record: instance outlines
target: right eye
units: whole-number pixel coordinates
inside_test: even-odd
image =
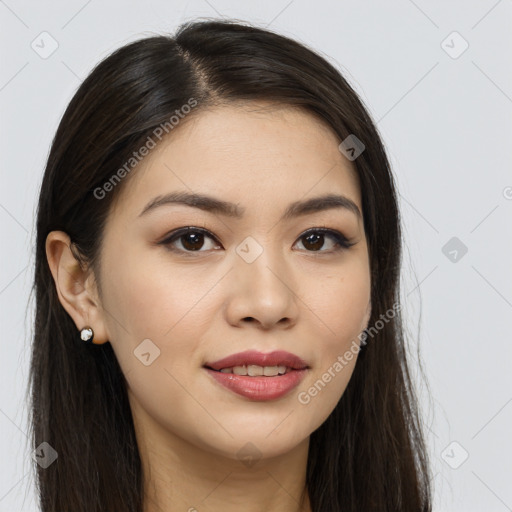
[[[205,243],[204,239],[209,238],[216,241],[216,238],[208,231],[204,229],[195,227],[187,227],[175,230],[168,235],[163,241],[159,242],[159,245],[163,245],[172,251],[181,253],[208,252],[204,250],[201,250]],[[177,247],[177,241],[181,246],[181,248]],[[210,250],[214,248],[211,246]]]

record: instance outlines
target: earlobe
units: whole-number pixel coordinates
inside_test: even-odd
[[[93,295],[90,272],[82,267],[73,253],[70,237],[64,231],[53,231],[48,234],[46,241],[46,253],[49,266],[54,280],[57,293],[60,303],[73,320],[77,328],[77,338],[81,337],[81,330],[90,327],[94,329],[94,336],[93,343],[98,344],[104,343],[108,340],[102,314],[102,310],[98,300]]]

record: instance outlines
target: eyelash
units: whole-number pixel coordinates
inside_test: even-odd
[[[214,235],[209,231],[203,228],[189,226],[191,227],[180,228],[170,233],[165,239],[158,243],[158,245],[164,245],[168,250],[189,256],[191,256],[197,253],[206,252],[201,250],[193,251],[182,250],[172,246],[172,244],[183,236],[192,233],[199,233],[207,236],[213,239],[218,244],[220,244]],[[305,251],[314,254],[333,254],[347,249],[356,244],[353,242],[349,242],[345,236],[338,231],[321,227],[323,228],[312,228],[299,235],[298,240],[306,237],[311,234],[319,234],[328,235],[333,238],[337,245],[335,248],[327,251]]]

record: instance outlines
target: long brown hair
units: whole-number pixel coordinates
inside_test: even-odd
[[[200,20],[181,25],[174,36],[152,36],[123,46],[99,63],[82,83],[65,111],[54,138],[43,177],[38,203],[35,278],[36,309],[30,375],[32,441],[34,448],[46,441],[58,454],[58,460],[45,469],[37,464],[37,485],[43,512],[142,512],[144,500],[142,471],[124,377],[110,344],[88,346],[81,341],[75,324],[59,302],[45,252],[46,237],[51,230],[66,231],[77,250],[76,257],[99,277],[99,259],[104,224],[113,202],[129,177],[123,180],[100,201],[94,194],[153,132],[193,97],[197,102],[193,116],[205,107],[237,100],[269,100],[277,104],[297,106],[324,120],[342,140],[354,133],[366,148],[354,162],[360,181],[364,222],[370,258],[372,312],[369,325],[373,325],[400,301],[401,227],[394,181],[380,136],[361,100],[340,73],[321,56],[296,41],[243,22]],[[415,394],[408,368],[401,315],[397,312],[362,349],[346,391],[326,421],[311,434],[307,470],[307,490],[313,512],[431,511],[431,494],[427,453]]]

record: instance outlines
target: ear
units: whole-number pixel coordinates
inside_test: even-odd
[[[101,344],[108,341],[108,335],[104,321],[103,312],[99,298],[93,272],[89,269],[84,269],[73,253],[69,236],[64,231],[53,231],[48,234],[46,241],[46,254],[49,266],[55,283],[57,293],[61,304],[73,320],[79,332],[85,327],[91,327],[94,332],[93,344]],[[77,332],[78,339],[81,333]]]

